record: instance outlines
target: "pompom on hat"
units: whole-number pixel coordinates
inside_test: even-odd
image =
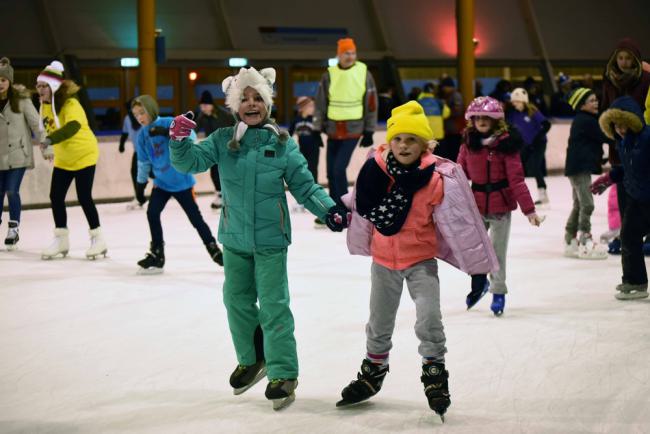
[[[433,134],[428,120],[421,105],[415,101],[410,101],[402,105],[394,108],[391,113],[391,117],[387,121],[387,130],[386,141],[390,142],[392,138],[399,134],[413,134],[427,141],[433,140]]]
[[[499,101],[491,97],[476,97],[469,105],[465,113],[465,119],[468,120],[475,116],[486,116],[495,119],[503,119],[504,117],[503,107]]]
[[[512,92],[510,98],[511,102],[515,102],[518,101],[527,104],[529,103],[529,98],[528,93],[525,89],[521,88],[515,88]]]
[[[351,38],[342,38],[337,41],[337,56],[347,51],[356,51],[357,50],[356,45],[353,39]]]
[[[6,79],[11,83],[9,84],[13,84],[14,78],[14,71],[9,59],[6,57],[2,57],[0,60],[0,77],[4,77]]]

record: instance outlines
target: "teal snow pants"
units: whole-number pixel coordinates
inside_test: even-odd
[[[294,379],[298,377],[298,365],[293,316],[290,310],[287,273],[287,248],[261,250],[249,253],[236,250],[224,246],[224,260],[225,280],[223,288],[223,298],[227,313],[228,321],[239,365],[253,365],[256,361],[256,354],[254,338],[256,329],[261,326],[263,334],[263,344],[268,379]]]

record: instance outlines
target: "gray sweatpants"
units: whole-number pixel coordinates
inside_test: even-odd
[[[585,233],[591,232],[591,224],[590,219],[594,209],[594,204],[593,195],[590,190],[591,180],[591,175],[585,173],[573,176],[568,176],[572,187],[573,207],[565,227],[565,243],[570,244],[571,240],[576,237],[578,231]]]
[[[490,273],[490,292],[494,294],[507,294],[506,277],[506,260],[511,224],[511,211],[503,214],[490,214],[483,216],[483,220],[487,229],[496,255],[499,263],[499,270],[494,273]]]
[[[371,354],[386,354],[392,349],[392,337],[397,312],[405,279],[411,298],[415,301],[416,313],[415,333],[420,342],[418,349],[419,353],[422,357],[431,358],[437,361],[444,362],[445,346],[446,340],[443,327],[440,306],[440,293],[437,260],[431,259],[419,263],[405,270],[392,270],[373,262],[371,268],[370,317],[366,327],[367,341],[367,351]]]

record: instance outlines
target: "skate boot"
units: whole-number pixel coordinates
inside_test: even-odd
[[[165,264],[164,250],[163,246],[155,246],[152,244],[149,251],[144,258],[137,263],[140,267],[138,274],[144,275],[159,274],[163,272],[164,262]]]
[[[573,238],[570,243],[566,244],[565,242],[564,255],[565,257],[574,258],[578,258],[578,253],[579,249],[578,240],[575,238]]]
[[[647,298],[648,294],[647,290],[648,288],[648,284],[635,284],[624,283],[617,285],[616,290],[619,291],[615,294],[615,298],[622,300],[629,300]]]
[[[581,259],[597,260],[606,259],[608,255],[607,251],[599,244],[593,241],[591,234],[587,233],[583,233],[580,238],[578,249],[578,258]]]
[[[213,261],[217,263],[218,265],[223,266],[223,254],[219,247],[215,241],[212,241],[205,245],[208,252]]]
[[[290,405],[295,399],[295,390],[297,387],[298,383],[297,379],[273,379],[268,384],[265,393],[266,398],[273,402],[273,410],[278,411]]]
[[[220,209],[223,205],[223,200],[221,192],[216,192],[215,197],[211,204],[211,209],[216,210]]]
[[[490,307],[494,314],[494,315],[498,317],[502,315],[504,311],[505,305],[505,294],[493,294],[493,300]]]
[[[240,395],[249,389],[265,377],[267,371],[264,360],[261,360],[250,366],[238,365],[231,375],[229,380],[230,384],[233,388],[233,395]]]
[[[424,391],[428,401],[429,406],[434,412],[440,416],[443,423],[445,422],[444,415],[451,403],[448,385],[448,379],[449,375],[445,367],[444,363],[434,362],[422,364],[422,372],[421,381],[424,386]]]
[[[620,238],[616,237],[612,241],[608,243],[608,253],[614,255],[620,255],[621,253],[621,243]]]
[[[68,254],[69,248],[69,232],[67,228],[55,228],[54,233],[54,239],[51,245],[47,248],[41,253],[41,259],[46,260],[52,259],[61,254],[63,258]]]
[[[130,211],[144,210],[144,203],[139,202],[137,199],[133,199],[132,201],[127,204],[126,209]]]
[[[87,259],[94,260],[102,254],[105,258],[107,254],[107,246],[105,241],[103,238],[100,227],[90,230],[89,232],[91,239],[91,245],[86,252]]]
[[[466,300],[467,310],[471,309],[488,291],[489,287],[489,282],[485,274],[480,274],[476,275],[472,275],[472,279],[471,292],[467,296]]]
[[[547,192],[545,188],[539,188],[538,191],[538,198],[539,199],[534,202],[535,205],[545,205],[549,203]]]
[[[364,357],[360,371],[357,375],[357,379],[353,381],[342,390],[342,399],[336,403],[336,407],[342,407],[358,403],[366,400],[373,396],[380,391],[385,377],[389,370],[389,365],[382,365],[373,363]]]
[[[6,245],[7,250],[13,250],[17,248],[17,244],[19,240],[19,229],[18,231],[19,222],[11,220],[8,223],[8,231],[7,236],[4,241],[5,247]]]

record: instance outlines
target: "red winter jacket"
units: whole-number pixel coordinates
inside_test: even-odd
[[[516,209],[518,204],[522,211],[527,216],[535,212],[535,206],[524,180],[524,172],[519,151],[523,143],[518,132],[514,129],[500,135],[491,144],[486,146],[482,145],[480,135],[473,131],[465,131],[457,163],[462,167],[468,179],[472,181],[474,197],[481,215],[505,213]],[[495,187],[493,191],[487,192],[485,187],[488,183]]]

